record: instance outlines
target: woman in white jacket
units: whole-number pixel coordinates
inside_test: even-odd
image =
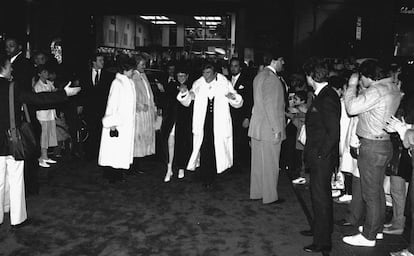
[[[101,140],[98,163],[101,166],[106,167],[105,174],[111,184],[119,180],[124,182],[123,171],[128,170],[133,160],[135,122],[136,100],[135,86],[131,79],[135,65],[135,60],[126,56],[122,56],[118,58],[118,72],[112,83],[108,99],[105,115],[102,120],[103,126]]]

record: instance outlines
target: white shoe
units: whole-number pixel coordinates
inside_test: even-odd
[[[306,179],[303,177],[299,177],[299,178],[292,180],[292,183],[297,185],[301,185],[306,183]]]
[[[378,240],[382,240],[384,237],[383,233],[381,232],[382,233],[377,233],[376,238]],[[359,226],[358,229],[358,231],[362,233],[363,231],[363,226]]]
[[[46,159],[43,161],[49,164],[54,164],[58,162],[52,159]]]
[[[414,256],[414,254],[410,253],[407,249],[404,249],[404,250],[396,252],[391,252],[390,255],[393,256]]]
[[[341,191],[339,190],[332,190],[332,196],[333,198],[337,198],[337,197],[341,196]]]
[[[173,174],[173,172],[169,170],[169,172],[168,170],[164,179],[164,182],[169,182],[170,181]]]
[[[185,175],[183,174],[185,173],[184,170],[185,169],[179,169],[178,176],[179,180],[180,179],[184,178]]]
[[[45,160],[39,160],[39,166],[45,168],[50,168],[51,167],[48,163],[47,164]]]
[[[369,240],[365,238],[362,234],[358,234],[356,235],[343,237],[343,242],[347,243],[347,244],[355,246],[368,247],[373,247],[376,245],[376,241],[374,240]]]
[[[351,201],[352,199],[352,195],[345,194],[341,196],[338,198],[338,201],[341,203],[346,203]]]

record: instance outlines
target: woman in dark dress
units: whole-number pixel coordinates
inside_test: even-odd
[[[177,94],[181,88],[191,89],[188,84],[188,78],[189,76],[187,71],[183,69],[179,69],[177,73],[177,82],[169,84],[168,88],[166,89],[166,93],[168,104],[166,111],[165,119],[163,123],[162,132],[167,135],[163,138],[164,144],[165,150],[169,156],[168,158],[168,166],[166,175],[164,181],[169,182],[173,174],[173,170],[178,170],[178,178],[180,179],[184,178],[184,171],[186,167],[192,151],[192,134],[191,130],[192,126],[192,106],[188,107],[183,106],[177,99]]]

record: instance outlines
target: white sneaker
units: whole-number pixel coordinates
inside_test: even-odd
[[[39,160],[39,166],[45,168],[50,168],[51,167],[48,163],[47,164],[45,160]]]
[[[299,178],[292,180],[292,183],[297,185],[301,185],[306,183],[306,179],[303,177],[299,177]]]
[[[382,232],[381,233],[377,233],[376,238],[376,239],[381,240],[385,237],[384,236]],[[362,233],[363,231],[363,226],[359,226],[358,229],[358,231]]]
[[[339,190],[332,190],[332,197],[335,198],[341,196],[341,191]]]
[[[393,256],[414,256],[414,254],[410,253],[407,249],[404,249],[404,250],[396,252],[390,252],[390,255]]]
[[[44,161],[49,164],[54,164],[58,162],[52,159],[45,159]]]
[[[184,169],[179,169],[178,176],[179,180],[180,179],[184,178],[184,173],[185,173]]]
[[[339,202],[344,203],[350,202],[352,199],[352,195],[345,194],[341,196],[338,198],[338,200]]]
[[[376,241],[374,240],[369,240],[365,238],[362,234],[358,234],[356,235],[343,237],[343,242],[347,243],[347,244],[355,246],[368,247],[373,247],[376,245]]]
[[[173,174],[173,172],[171,171],[167,171],[166,175],[164,179],[164,182],[169,182],[170,181]]]

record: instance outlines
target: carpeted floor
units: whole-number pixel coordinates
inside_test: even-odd
[[[250,173],[247,169],[237,173],[226,173],[218,177],[217,187],[210,191],[204,190],[195,173],[187,172],[183,180],[174,179],[168,184],[163,182],[164,172],[159,164],[150,159],[143,164],[145,173],[138,176],[129,176],[127,183],[108,185],[102,180],[100,170],[93,165],[77,161],[66,162],[48,170],[42,170],[41,176],[42,186],[40,195],[27,198],[28,213],[32,223],[15,232],[10,230],[8,216],[0,229],[0,255],[77,255],[97,255],[101,256],[112,255],[256,255],[298,256],[308,254],[302,251],[302,247],[311,243],[311,238],[301,236],[298,232],[309,227],[305,214],[285,174],[281,172],[279,186],[280,197],[287,199],[285,203],[280,205],[262,205],[261,201],[249,201],[249,187]],[[357,249],[346,246],[340,241],[342,234],[353,230],[342,230],[335,227],[332,255],[388,255],[389,251],[403,248],[404,241],[387,238],[379,245],[379,249]],[[309,207],[309,191],[303,186],[296,190],[298,196],[303,199],[303,207]],[[346,206],[336,206],[335,213],[336,217],[343,215]]]
[[[207,192],[197,180],[196,173],[187,173],[183,180],[173,179],[168,185],[163,182],[164,173],[160,165],[148,160],[145,165],[145,173],[138,176],[128,176],[128,183],[108,185],[103,182],[100,171],[92,165],[79,162],[62,164],[50,170],[43,170],[41,179],[43,183],[40,195],[27,198],[28,212],[32,224],[14,232],[9,229],[8,217],[0,229],[0,254],[6,255],[153,255],[301,255],[303,246],[311,241],[299,236],[299,231],[307,227],[306,219],[290,188],[283,175],[280,188],[280,195],[288,200],[285,204],[265,206],[259,201],[249,201],[249,170],[238,173],[220,175],[215,189]]]

